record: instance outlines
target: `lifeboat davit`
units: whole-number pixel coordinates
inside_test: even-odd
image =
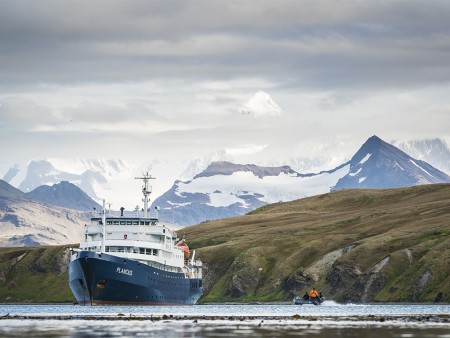
[[[184,258],[186,259],[189,258],[190,252],[189,248],[184,239],[183,239],[176,244],[176,245],[181,248],[184,254]]]

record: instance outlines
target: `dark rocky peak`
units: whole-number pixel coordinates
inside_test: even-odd
[[[67,208],[83,211],[91,211],[94,207],[101,211],[101,206],[90,198],[85,192],[75,185],[67,181],[62,181],[59,183],[51,186],[43,185],[26,194],[30,197],[41,202]]]
[[[265,167],[259,166],[252,164],[235,164],[230,162],[224,161],[219,161],[217,162],[213,162],[202,172],[194,177],[194,179],[201,177],[208,177],[216,175],[231,175],[236,172],[247,172],[249,171],[260,178],[267,176],[277,176],[282,173],[289,174],[299,174],[288,166],[274,167]]]
[[[25,193],[24,193],[18,189],[14,188],[13,186],[6,182],[2,180],[0,180],[0,200],[4,201],[9,200],[19,201],[20,200],[28,200],[28,199]]]
[[[413,158],[399,149],[375,136],[371,136],[362,146],[352,158],[350,162],[350,172],[346,175],[338,180],[333,189],[366,188],[376,189],[383,188],[394,188],[405,187],[422,184],[439,183],[445,183],[450,182],[450,177],[427,163]]]
[[[384,156],[389,155],[393,155],[397,157],[402,157],[404,156],[409,157],[408,155],[394,146],[382,140],[378,136],[374,135],[367,140],[356,153],[352,158],[350,162],[351,166],[357,165],[359,163],[365,160],[369,160],[371,158],[375,158],[381,154]]]

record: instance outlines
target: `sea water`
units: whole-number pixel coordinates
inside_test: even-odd
[[[450,338],[450,305],[371,305],[339,304],[329,301],[319,306],[284,304],[219,304],[184,306],[90,306],[68,305],[0,305],[0,337],[87,337],[91,336],[114,337],[233,337],[241,336],[264,337],[359,337],[366,338],[379,337],[388,338],[429,337]]]

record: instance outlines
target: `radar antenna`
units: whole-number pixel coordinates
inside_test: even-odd
[[[143,185],[142,190],[144,197],[142,200],[144,203],[144,218],[148,218],[148,203],[150,200],[149,195],[150,195],[152,191],[152,187],[147,182],[151,179],[156,179],[153,177],[147,172],[145,175],[144,173],[142,177],[135,177],[135,179],[138,179],[143,180]]]

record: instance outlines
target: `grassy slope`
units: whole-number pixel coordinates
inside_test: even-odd
[[[281,203],[265,206],[245,216],[209,222],[187,228],[183,233],[192,247],[197,249],[199,256],[206,264],[207,271],[205,285],[208,291],[203,301],[280,300],[290,299],[292,292],[301,293],[312,286],[298,283],[300,289],[288,290],[285,285],[326,254],[353,244],[355,248],[341,257],[334,264],[334,269],[323,272],[316,281],[311,281],[328,295],[338,300],[364,299],[370,301],[434,301],[441,291],[442,301],[450,302],[450,185],[442,184],[399,189],[377,190],[352,190],[340,191],[286,203]],[[378,274],[372,273],[375,266],[386,257],[390,259]],[[360,295],[351,295],[359,288]],[[344,267],[344,272],[340,273],[339,267]],[[352,277],[351,269],[358,275]]]
[[[208,222],[181,230],[177,235],[186,237],[191,248],[197,249],[197,254],[205,263],[204,285],[206,290],[202,301],[259,301],[290,300],[293,294],[302,293],[313,285],[320,288],[328,297],[336,300],[369,301],[434,301],[436,297],[450,303],[450,185],[441,184],[401,189],[377,190],[352,190],[340,191],[286,203],[279,203],[263,207],[245,216]],[[67,246],[19,248],[0,248],[0,302],[73,302],[67,279]],[[326,254],[350,246],[354,248],[323,269],[317,269],[318,263]],[[387,256],[390,260],[376,274],[374,270]]]
[[[67,246],[47,246],[16,248],[0,248],[0,302],[72,302],[74,299],[68,285],[67,263],[68,255]]]

